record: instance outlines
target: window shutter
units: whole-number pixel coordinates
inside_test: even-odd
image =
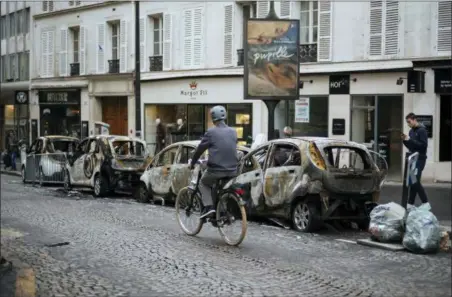
[[[257,4],[257,18],[263,18],[267,17],[267,16],[269,12],[270,5],[269,1],[258,1]]]
[[[55,75],[55,66],[54,68],[55,62],[54,54],[55,42],[55,32],[53,31],[49,31],[48,34],[48,45],[47,43],[48,49],[48,59],[47,64],[48,62],[47,75],[50,77],[54,77]]]
[[[164,14],[163,19],[163,53],[163,70],[170,70],[172,67],[172,47],[173,25],[173,18],[172,14]]]
[[[47,67],[48,61],[47,63],[48,58],[47,54],[48,50],[47,48],[48,32],[41,32],[41,63],[40,76],[42,77],[46,77],[48,76],[47,71]]]
[[[331,1],[320,1],[319,4],[319,26],[318,49],[318,61],[331,61],[331,50],[332,36],[331,38],[332,26],[331,28],[332,23],[331,16],[332,18],[331,7]]]
[[[185,10],[184,13],[184,61],[183,63],[184,67],[191,67],[193,62],[192,60],[193,40],[193,10]]]
[[[42,1],[42,10],[45,12],[49,11],[48,10],[48,2],[50,1]]]
[[[140,48],[140,67],[141,67],[140,71],[146,71],[146,23],[146,18],[140,18],[139,23],[139,28]]]
[[[120,63],[119,61],[120,67],[120,73],[127,72],[127,61],[128,57],[127,50],[127,41],[128,43],[127,34],[127,21],[125,20],[121,20],[120,25]]]
[[[225,5],[224,8],[224,65],[227,66],[231,66],[233,63],[233,24],[234,12],[233,10],[234,6],[232,5]]]
[[[451,24],[452,6],[452,2],[449,1],[437,2],[438,8],[437,32],[437,52],[449,52],[450,54],[452,41],[451,38]]]
[[[59,65],[59,72],[60,76],[67,76],[68,74],[68,29],[63,27],[60,31],[60,44]]]
[[[106,24],[104,23],[99,23],[98,25],[97,23],[96,40],[96,73],[105,73],[106,69],[105,56],[105,43],[106,33],[105,35],[106,28]]]
[[[195,8],[194,11],[194,18],[193,41],[194,46],[193,53],[193,65],[196,66],[201,66],[204,64],[203,61],[204,47],[203,36],[204,28],[203,24],[204,14],[203,8]]]
[[[291,16],[291,8],[292,2],[290,1],[281,1],[280,4],[280,18],[285,19],[289,19]]]
[[[380,0],[374,0],[370,2],[370,33],[369,56],[381,56],[382,54],[383,34],[382,36],[383,26],[383,2]]]
[[[397,55],[399,46],[399,1],[386,1],[385,18],[385,36],[384,43],[385,55]]]
[[[52,12],[54,9],[54,1],[48,1],[48,7],[50,12]]]
[[[87,31],[85,27],[84,26],[80,26],[79,41],[79,65],[80,75],[84,75],[88,74],[86,69],[87,67],[86,63],[87,59],[86,46],[87,36]]]

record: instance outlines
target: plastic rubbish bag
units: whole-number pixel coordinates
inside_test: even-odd
[[[396,242],[401,243],[403,238],[404,230],[404,219],[406,211],[402,206],[393,202],[376,206],[371,212],[370,217],[369,231],[371,234],[371,238],[374,240],[387,243],[392,242]]]
[[[430,211],[430,207],[422,205],[409,211],[406,222],[406,231],[403,240],[403,246],[410,251],[414,253],[423,253],[436,252],[439,250],[441,239],[441,230],[436,216]]]

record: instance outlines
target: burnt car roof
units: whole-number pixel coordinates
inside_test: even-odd
[[[75,137],[60,135],[47,135],[49,136],[44,136],[38,137],[42,139],[59,140],[66,140],[75,141],[79,141],[79,139]]]
[[[144,142],[143,140],[135,137],[126,136],[122,135],[94,135],[96,136],[91,136],[87,138],[103,139],[114,140],[133,141]]]
[[[193,140],[189,141],[182,141],[171,144],[172,145],[186,145],[195,146],[195,147],[199,145],[201,141],[199,140]],[[237,146],[237,148],[246,151],[250,151],[250,148],[243,146]]]
[[[271,143],[288,142],[292,143],[296,145],[300,145],[303,142],[313,142],[319,144],[332,145],[336,144],[341,145],[348,145],[352,147],[362,148],[360,149],[366,148],[366,146],[362,144],[356,142],[345,140],[336,139],[325,137],[293,137],[289,138],[277,139],[267,142],[267,143]]]

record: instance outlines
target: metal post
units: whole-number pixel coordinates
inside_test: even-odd
[[[378,110],[379,112],[378,103],[378,96],[375,96],[374,105],[374,151],[378,153],[379,153],[379,147],[378,126],[379,125],[378,118]]]
[[[276,139],[275,138],[274,128],[275,122],[275,109],[278,104],[281,101],[279,100],[264,100],[265,105],[267,106],[268,112],[268,140]]]
[[[270,1],[270,6],[268,16],[267,14],[266,19],[279,19],[278,15],[276,13],[274,5],[274,1]]]
[[[135,79],[134,83],[135,89],[135,129],[136,137],[141,138],[141,81],[140,50],[140,10],[139,1],[135,1]]]
[[[404,169],[403,173],[402,198],[401,204],[405,209],[407,208],[408,198],[408,186],[406,180],[407,180],[408,168],[408,159],[409,153],[407,153],[405,154],[404,165]]]

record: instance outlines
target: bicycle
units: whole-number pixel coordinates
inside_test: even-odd
[[[198,162],[200,165],[196,174],[194,171],[190,185],[181,189],[178,194],[175,203],[176,213],[176,217],[180,226],[185,233],[190,236],[196,236],[200,231],[205,223],[210,222],[213,226],[218,228],[220,235],[227,244],[233,246],[238,246],[245,238],[247,230],[247,219],[245,207],[245,203],[240,196],[244,193],[243,189],[237,186],[232,188],[224,189],[224,187],[231,178],[224,178],[218,181],[212,189],[212,197],[216,211],[215,218],[206,218],[200,219],[201,214],[203,207],[201,196],[199,189],[199,184],[202,174],[202,162]],[[226,232],[226,228],[233,225],[241,216],[240,229],[240,234],[236,239],[232,239]],[[186,219],[194,218],[196,222],[192,228],[188,227],[182,220],[181,214],[185,215]],[[188,198],[185,206],[184,204],[184,198]]]

